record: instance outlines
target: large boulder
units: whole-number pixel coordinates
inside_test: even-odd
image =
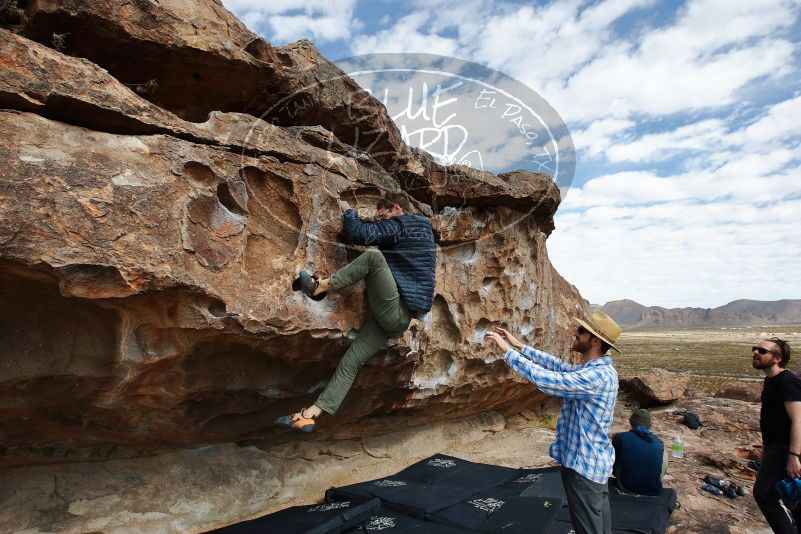
[[[620,387],[637,403],[643,407],[665,404],[675,401],[683,396],[689,383],[689,378],[688,374],[677,373],[658,368],[655,368],[649,371],[641,372],[628,376],[620,376]]]
[[[744,381],[740,380],[723,386],[715,393],[715,397],[739,400],[755,403],[761,402],[761,396],[763,385],[762,381]]]
[[[340,244],[341,199],[368,210],[381,193],[410,189],[416,210],[432,217],[439,247],[435,308],[366,364],[338,415],[320,420],[319,438],[344,439],[490,411],[509,413],[538,405],[544,396],[512,373],[483,339],[488,328],[503,324],[527,341],[566,357],[572,317],[585,311],[586,302],[549,264],[545,245],[560,193],[548,176],[519,172],[501,176],[435,164],[428,155],[404,145],[381,103],[366,98],[366,112],[382,144],[359,147],[339,129],[345,120],[360,120],[342,110],[350,98],[365,98],[365,93],[305,42],[278,49],[254,36],[215,0],[144,2],[43,0],[19,9],[5,6],[0,31],[0,214],[0,353],[0,465],[129,456],[205,443],[252,439],[268,443],[296,438],[273,427],[274,418],[313,401],[330,376],[361,321],[364,303],[360,284],[317,303],[290,291],[291,281],[300,267],[330,274],[360,252]],[[338,74],[332,86],[320,82],[304,93],[307,106],[296,116],[271,115],[273,107],[324,71]]]
[[[542,227],[548,234],[553,228],[552,215],[559,201],[559,190],[552,185],[544,196],[538,181],[511,173],[506,177],[459,167],[440,166],[427,154],[406,145],[382,103],[325,58],[306,40],[276,48],[251,32],[216,0],[185,0],[118,2],[114,0],[42,0],[25,4],[24,9],[6,6],[0,16],[8,29],[71,56],[85,58],[155,105],[191,122],[204,122],[213,111],[246,113],[283,126],[321,126],[333,133],[337,140],[370,154],[374,160],[390,173],[416,198],[441,207],[500,204],[535,210]],[[74,111],[75,125],[91,117]]]

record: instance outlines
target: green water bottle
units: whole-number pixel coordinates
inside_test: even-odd
[[[680,435],[676,435],[676,436],[672,444],[672,451],[671,455],[675,458],[683,458],[684,446]]]

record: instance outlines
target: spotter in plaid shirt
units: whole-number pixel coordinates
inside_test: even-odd
[[[614,461],[614,449],[608,436],[611,425],[618,389],[618,378],[609,355],[594,359],[582,365],[571,365],[558,358],[525,345],[520,353],[510,348],[505,354],[504,360],[512,369],[533,383],[544,393],[564,399],[556,429],[556,439],[549,449],[549,455],[562,465],[573,470],[593,482],[604,484],[612,473]]]

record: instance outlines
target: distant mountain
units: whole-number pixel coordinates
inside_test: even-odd
[[[629,328],[676,328],[765,325],[801,324],[801,300],[758,301],[752,300],[737,300],[716,308],[667,308],[656,306],[647,307],[631,300],[626,299],[609,302],[598,308],[613,318],[619,325]]]
[[[610,316],[620,325],[631,325],[641,320],[642,316],[648,308],[632,300],[625,299],[625,300],[612,301],[599,308],[604,312]]]

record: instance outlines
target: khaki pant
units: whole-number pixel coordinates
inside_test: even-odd
[[[344,399],[361,367],[372,356],[391,338],[398,337],[403,334],[410,324],[411,316],[400,297],[397,285],[382,253],[376,249],[369,249],[352,262],[331,276],[331,285],[338,290],[356,283],[360,280],[365,279],[368,307],[364,323],[355,339],[339,363],[331,380],[318,398],[315,404],[329,414],[334,414]]]

